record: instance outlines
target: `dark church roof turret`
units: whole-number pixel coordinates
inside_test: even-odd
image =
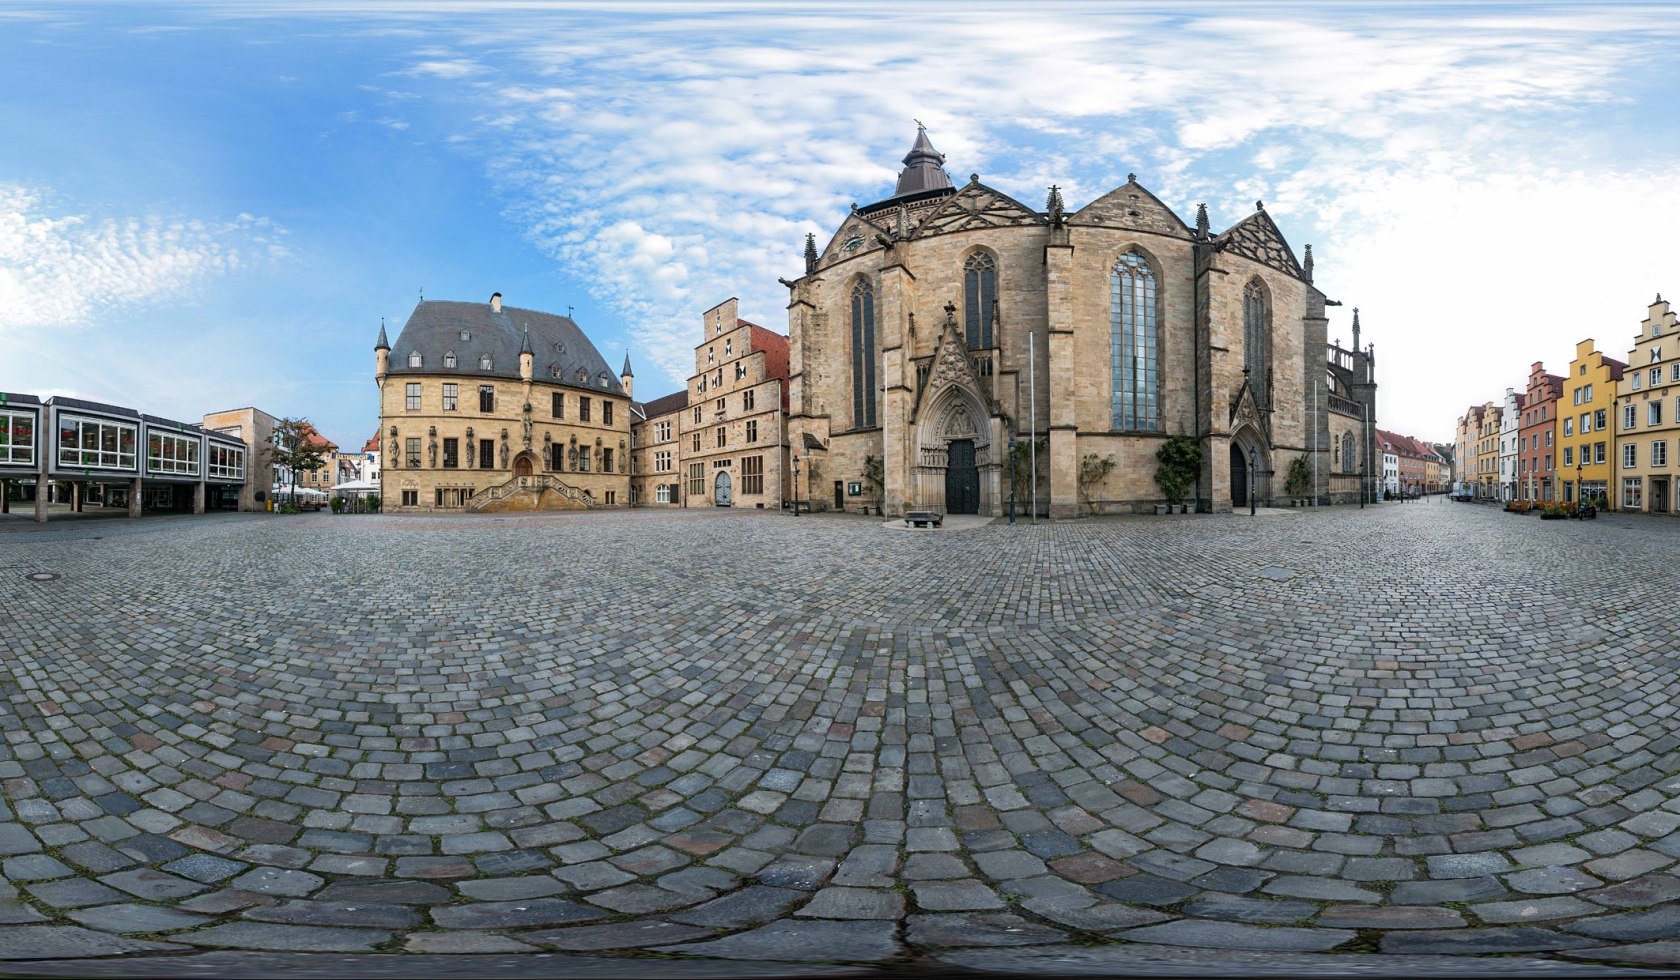
[[[522,343],[519,353],[522,355],[533,354],[528,324],[526,325],[523,332]]]
[[[623,367],[621,371],[621,377],[633,377],[631,366],[630,358],[627,350],[625,357]]]
[[[917,134],[912,147],[903,159],[904,168],[899,175],[894,194],[895,198],[927,191],[953,189],[953,184],[943,168],[945,157],[932,147],[924,127],[918,123]]]
[[[390,350],[390,346],[387,337],[384,319],[382,316],[379,334],[376,344],[375,350]]]

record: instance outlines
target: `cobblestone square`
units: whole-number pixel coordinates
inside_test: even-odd
[[[1470,505],[1423,503],[1300,514],[1095,520],[890,534],[875,519],[697,511],[432,518],[239,515],[0,526],[0,955],[21,971],[53,971],[47,960],[135,953],[157,962],[218,950],[366,954],[482,954],[519,970],[519,953],[669,955],[622,966],[680,971],[686,961],[943,964],[981,970],[1115,969],[1213,950],[1310,973],[1367,953],[1411,957],[1392,969],[1422,973],[1490,953],[1487,970],[1675,962],[1680,923],[1680,756],[1673,598],[1680,523],[1631,516],[1549,523]],[[694,578],[699,562],[729,573]]]

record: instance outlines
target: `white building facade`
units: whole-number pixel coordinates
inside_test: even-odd
[[[1499,450],[1499,499],[1505,501],[1517,500],[1519,472],[1518,466],[1521,420],[1520,397],[1514,388],[1508,388],[1505,397],[1500,431]]]

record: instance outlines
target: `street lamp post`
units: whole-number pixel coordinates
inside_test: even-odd
[[[1366,463],[1363,457],[1360,462],[1360,508],[1364,509],[1366,501],[1367,492]]]
[[[1575,482],[1575,502],[1578,515],[1584,502],[1584,494],[1582,489],[1583,483],[1583,477],[1584,457],[1578,453],[1577,458],[1577,478]]]
[[[1250,503],[1250,511],[1252,517],[1257,514],[1256,462],[1257,458],[1257,450],[1252,447],[1248,450],[1249,460],[1249,466],[1248,495]]]
[[[1009,524],[1013,525],[1015,521],[1016,480],[1015,476],[1017,439],[1012,435],[1009,441],[1009,452],[1011,487],[1009,518]]]
[[[800,512],[799,507],[799,471],[800,457],[795,453],[792,458],[793,474],[793,509],[795,517],[799,516]]]

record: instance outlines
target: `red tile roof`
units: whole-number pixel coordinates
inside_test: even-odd
[[[787,337],[761,326],[744,321],[739,321],[741,325],[750,326],[750,337],[753,348],[764,352],[766,376],[780,380],[782,409],[786,411],[789,404],[789,343]]]

